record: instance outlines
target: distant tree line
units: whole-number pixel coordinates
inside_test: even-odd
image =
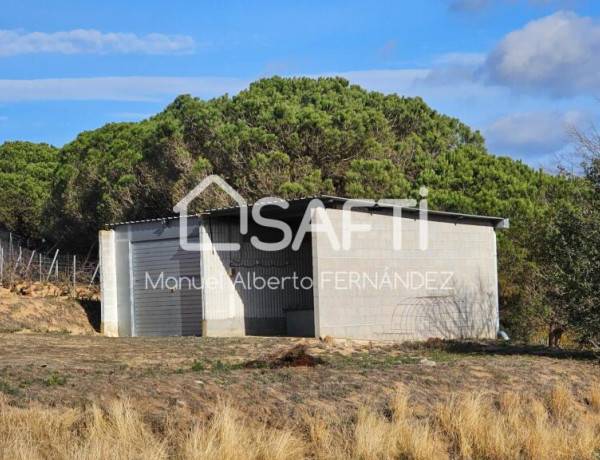
[[[436,112],[419,99],[366,91],[342,78],[273,78],[258,81],[234,97],[224,96],[207,101],[181,95],[162,112],[140,123],[113,123],[79,135],[60,149],[44,144],[12,142],[0,146],[0,224],[6,229],[29,237],[46,237],[71,250],[87,250],[107,222],[169,216],[174,205],[207,174],[216,173],[227,179],[249,201],[270,195],[288,198],[319,194],[366,198],[416,198],[422,185],[431,190],[428,198],[432,209],[510,217],[512,229],[498,233],[500,288],[503,327],[516,338],[526,340],[541,329],[555,334],[567,329],[588,342],[600,338],[599,283],[600,240],[598,206],[600,195],[600,149],[593,150],[594,133],[577,133],[582,150],[585,175],[547,174],[510,158],[488,154],[483,137],[458,120]],[[195,210],[228,204],[227,198],[214,192],[194,202]]]

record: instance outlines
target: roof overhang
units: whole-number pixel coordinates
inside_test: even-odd
[[[295,219],[301,217],[313,200],[319,200],[325,208],[342,209],[347,202],[352,201],[354,211],[387,214],[392,214],[395,208],[400,208],[403,217],[419,218],[423,210],[419,208],[394,205],[380,205],[369,200],[354,199],[323,195],[287,200],[288,207],[284,209],[276,205],[284,200],[277,200],[261,203],[261,214],[265,217],[278,217],[282,219]],[[425,210],[428,219],[437,220],[454,221],[466,224],[487,224],[499,229],[509,228],[509,220],[501,217],[487,216],[432,210]],[[197,217],[203,216],[212,217],[232,217],[240,214],[240,206],[227,207],[207,210],[192,216]],[[107,226],[111,227],[140,223],[178,219],[179,215],[170,217],[126,222],[112,223]],[[250,211],[256,205],[248,205]]]

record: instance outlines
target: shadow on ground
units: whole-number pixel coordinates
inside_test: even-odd
[[[551,348],[546,346],[534,345],[495,341],[432,341],[434,342],[403,344],[402,346],[407,348],[436,350],[437,349],[452,353],[461,354],[498,355],[508,356],[512,355],[527,356],[537,356],[564,359],[599,360],[599,355],[592,350],[580,349],[572,349]]]

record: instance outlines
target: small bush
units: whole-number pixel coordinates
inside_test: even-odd
[[[194,360],[193,365],[192,363],[191,369],[196,372],[200,372],[205,370],[206,368],[204,364],[204,363]]]
[[[0,380],[0,392],[1,392],[5,394],[13,396],[18,394],[19,390],[18,389],[13,387],[8,383]]]
[[[47,386],[64,386],[67,382],[67,377],[57,372],[53,372],[50,378],[44,380],[44,384]]]
[[[235,370],[240,369],[244,367],[243,364],[239,364],[225,363],[219,360],[212,364],[211,371],[214,373],[220,373],[229,372]]]

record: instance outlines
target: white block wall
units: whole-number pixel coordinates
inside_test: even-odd
[[[111,230],[99,232],[99,250],[101,269],[101,333],[109,337],[116,337],[119,335],[118,326],[118,303],[117,280],[116,261],[115,232]]]
[[[353,233],[351,249],[336,251],[325,234],[312,232],[316,335],[322,337],[326,336],[361,339],[390,340],[425,340],[429,338],[495,338],[498,316],[496,246],[495,231],[491,224],[470,224],[457,221],[428,221],[428,250],[419,249],[419,219],[397,218],[388,215],[352,212],[352,223],[372,225],[370,233]],[[315,209],[313,224],[324,223],[324,212],[329,217],[341,242],[342,213],[350,211],[332,209]],[[393,219],[402,219],[402,250],[393,251]],[[392,284],[384,282],[386,273],[391,276]],[[350,278],[360,276],[358,284],[350,282]]]

